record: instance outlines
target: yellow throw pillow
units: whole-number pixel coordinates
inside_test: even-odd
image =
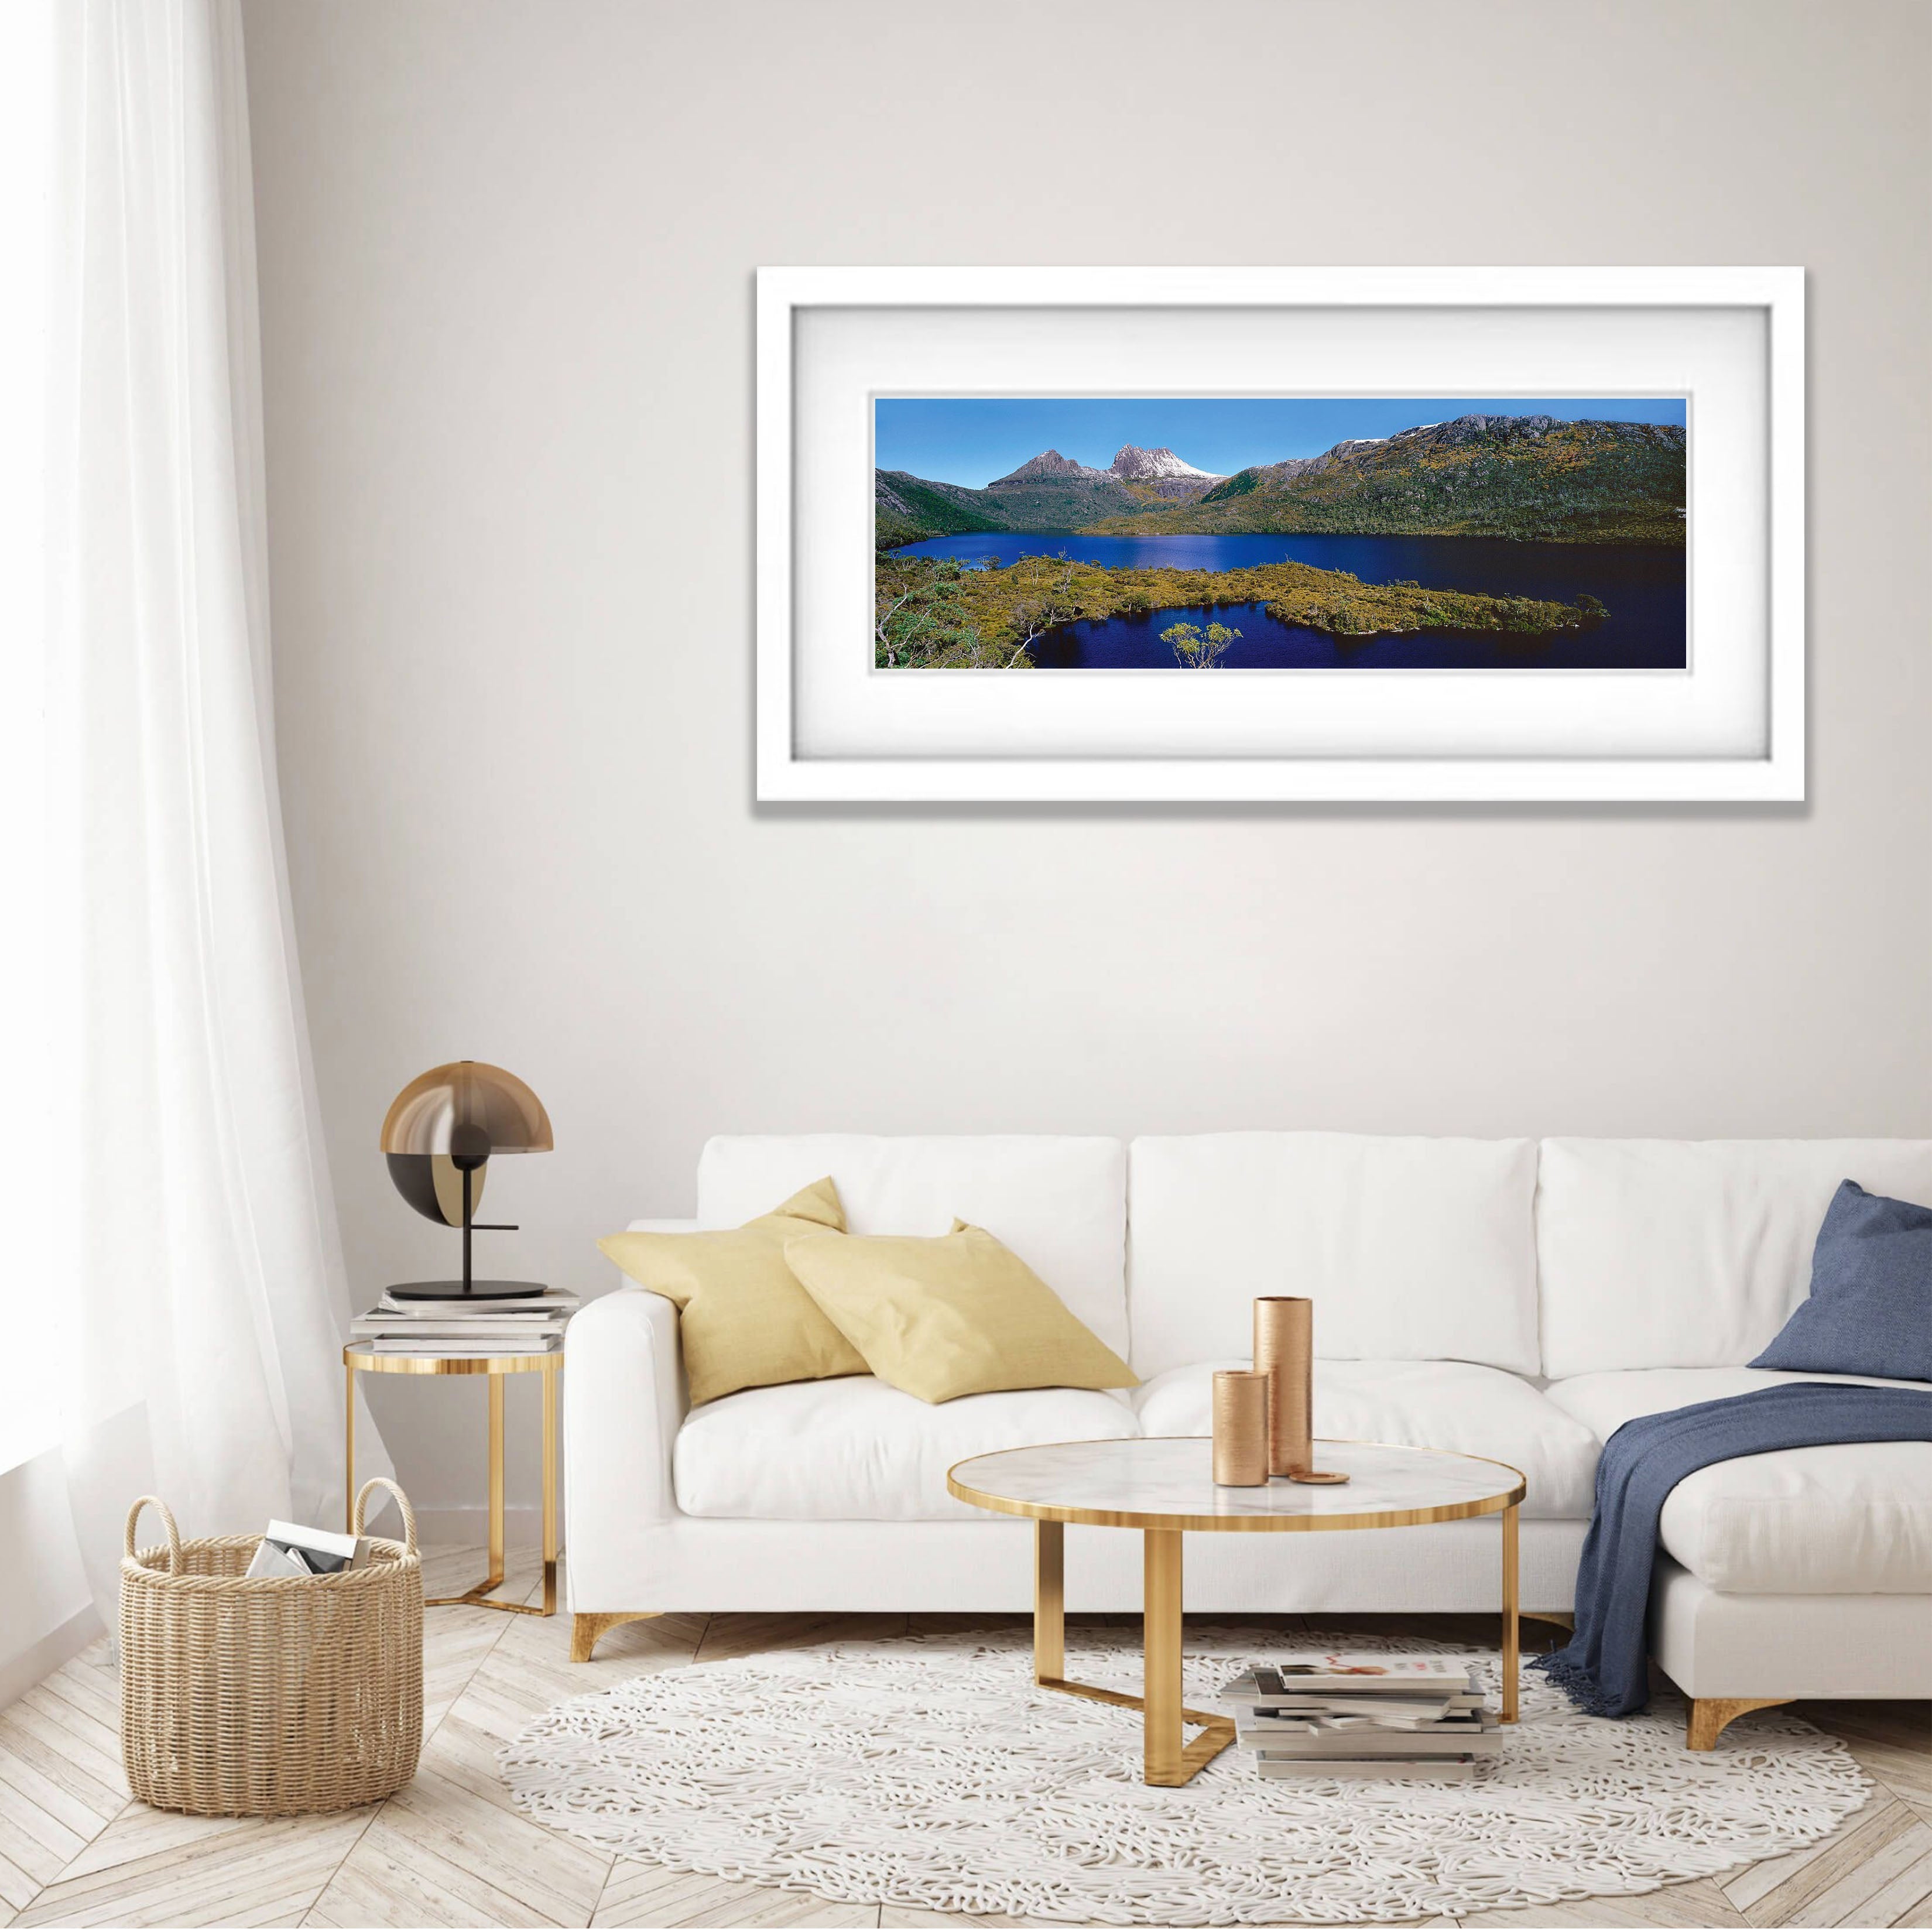
[[[682,1358],[694,1406],[744,1388],[866,1372],[866,1361],[806,1293],[786,1263],[787,1243],[809,1234],[834,1244],[844,1239],[844,1213],[834,1183],[829,1177],[801,1191],[776,1209],[735,1230],[685,1234],[626,1232],[602,1239],[598,1245],[629,1277],[678,1305]]]
[[[1137,1386],[1138,1378],[1021,1259],[985,1230],[956,1221],[952,1232],[943,1238],[802,1236],[787,1242],[784,1256],[806,1291],[880,1380],[932,1404],[976,1393],[1048,1387],[1105,1389]]]

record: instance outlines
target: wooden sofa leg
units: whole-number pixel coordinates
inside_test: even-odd
[[[1790,1702],[1790,1698],[1694,1699],[1689,1700],[1685,1745],[1690,1750],[1708,1751],[1714,1748],[1720,1735],[1732,1721],[1748,1712]]]
[[[590,1662],[596,1643],[609,1630],[626,1622],[652,1618],[661,1613],[646,1612],[576,1613],[573,1618],[570,1658],[573,1664]]]

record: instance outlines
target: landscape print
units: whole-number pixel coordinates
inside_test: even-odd
[[[1683,398],[881,398],[874,402],[874,666],[880,670],[1682,669],[1686,668],[1687,408]]]

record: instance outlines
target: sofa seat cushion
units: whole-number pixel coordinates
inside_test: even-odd
[[[949,1467],[966,1457],[1028,1444],[1130,1438],[1140,1433],[1132,1410],[1122,1396],[1096,1391],[1051,1388],[974,1395],[932,1406],[867,1376],[746,1390],[692,1412],[678,1434],[673,1460],[678,1507],[688,1516],[777,1521],[985,1520],[986,1513],[950,1497],[945,1485]]]
[[[1705,1467],[1679,1484],[1665,1502],[1659,1538],[1672,1556],[1712,1589],[1743,1594],[1880,1594],[1932,1592],[1932,1441],[1813,1446],[1744,1457]],[[1916,1383],[1734,1367],[1609,1372],[1580,1376],[1551,1386],[1550,1400],[1605,1439],[1632,1418],[1797,1381],[1922,1388]],[[1932,1394],[1927,1394],[1928,1435],[1932,1436]]]
[[[1502,1370],[1461,1362],[1317,1360],[1313,1376],[1313,1419],[1317,1436],[1443,1449],[1495,1459],[1521,1471],[1527,1480],[1523,1516],[1574,1520],[1590,1514],[1598,1443],[1589,1429],[1556,1407],[1527,1382]],[[1148,1436],[1202,1436],[1211,1433],[1211,1381],[1215,1370],[1250,1366],[1232,1360],[1177,1368],[1149,1380],[1136,1394],[1142,1432]]]

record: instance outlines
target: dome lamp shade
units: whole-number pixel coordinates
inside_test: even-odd
[[[504,1069],[480,1061],[464,1060],[434,1067],[410,1082],[391,1104],[380,1139],[393,1183],[406,1202],[426,1217],[462,1231],[463,1272],[461,1280],[393,1284],[387,1294],[398,1300],[518,1299],[543,1294],[543,1283],[476,1280],[471,1265],[472,1231],[513,1231],[516,1224],[483,1224],[475,1220],[488,1162],[494,1155],[551,1150],[554,1143],[550,1121],[542,1102],[528,1084]]]

